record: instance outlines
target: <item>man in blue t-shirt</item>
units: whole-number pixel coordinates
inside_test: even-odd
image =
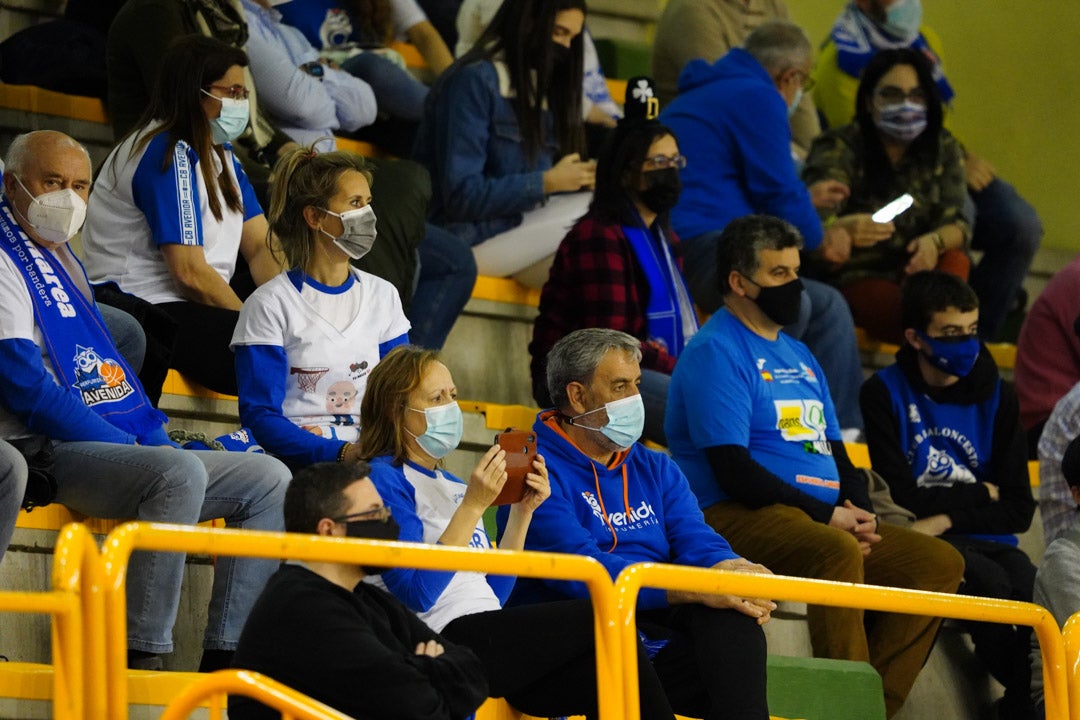
[[[729,223],[718,242],[717,272],[725,304],[687,345],[672,375],[665,427],[671,453],[687,477],[709,524],[727,539],[735,552],[764,564],[778,574],[954,593],[963,572],[962,558],[950,545],[916,532],[878,522],[872,513],[865,474],[853,467],[840,440],[834,407],[821,368],[806,346],[779,331],[798,316],[801,291],[799,250],[803,242],[797,229],[779,218],[752,214]],[[881,614],[866,632],[862,610],[808,606],[810,637],[815,656],[869,661],[882,676],[888,717],[898,712],[931,648],[940,619],[900,614]]]
[[[944,539],[960,551],[965,561],[963,594],[1031,602],[1036,569],[1024,551],[1018,548],[1016,533],[1029,529],[1035,506],[1028,477],[1025,440],[1016,396],[1010,385],[1002,381],[993,359],[978,341],[979,303],[974,290],[958,277],[939,271],[924,271],[908,276],[902,287],[901,301],[905,343],[896,354],[896,362],[865,382],[861,395],[871,462],[889,485],[894,500],[917,516],[913,529]],[[998,713],[1001,718],[1034,718],[1031,696],[1030,626],[970,622],[965,624],[988,671],[1006,687]]]

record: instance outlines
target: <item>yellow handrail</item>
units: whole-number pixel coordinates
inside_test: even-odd
[[[159,720],[184,720],[207,699],[211,700],[210,720],[220,720],[223,716],[225,697],[229,694],[246,695],[280,712],[284,720],[352,720],[350,717],[260,673],[242,670],[223,670],[209,674],[188,686],[171,701],[161,716]]]
[[[392,567],[468,571],[584,582],[590,592],[594,613],[599,711],[603,720],[623,718],[622,666],[618,651],[619,639],[616,624],[614,588],[606,569],[592,558],[566,554],[498,550],[486,551],[464,548],[290,534],[131,522],[118,527],[106,539],[102,550],[105,584],[106,668],[108,680],[108,717],[116,719],[127,717],[125,581],[128,558],[134,549],[359,564]]]
[[[639,720],[635,615],[638,594],[642,586],[696,592],[731,594],[746,597],[763,597],[823,605],[1033,626],[1039,640],[1042,653],[1047,720],[1066,720],[1069,716],[1064,643],[1056,622],[1049,611],[1035,604],[1005,600],[782,576],[754,574],[652,563],[638,563],[625,568],[615,581],[615,593],[619,612],[624,680],[623,684],[625,717],[629,720]]]
[[[1069,664],[1066,671],[1068,684],[1069,710],[1069,717],[1075,719],[1080,718],[1080,611],[1069,617],[1064,626],[1063,633],[1066,660]]]

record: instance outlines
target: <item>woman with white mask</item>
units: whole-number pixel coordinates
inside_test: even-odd
[[[154,94],[139,124],[117,146],[106,161],[91,193],[83,236],[86,266],[91,282],[147,301],[176,325],[169,366],[213,390],[236,395],[235,371],[228,347],[243,300],[231,286],[239,254],[244,258],[256,284],[261,285],[282,271],[267,242],[267,223],[258,200],[230,145],[247,128],[249,112],[243,69],[248,64],[245,53],[211,38],[190,35],[177,42],[166,55]]]
[[[291,150],[276,163],[268,220],[289,269],[257,289],[243,305],[232,342],[236,360],[241,420],[265,449],[295,467],[326,461],[347,461],[357,457],[361,402],[369,374],[387,352],[408,340],[409,325],[393,284],[350,265],[370,251],[376,239],[376,218],[370,204],[372,175],[363,157],[349,151],[317,152],[314,146]]]
[[[804,268],[805,274],[837,285],[849,303],[856,324],[880,340],[902,344],[899,286],[903,278],[917,271],[937,268],[967,279],[970,263],[966,253],[972,227],[962,214],[966,193],[962,146],[942,125],[942,105],[929,61],[921,52],[906,48],[879,51],[864,69],[856,100],[855,122],[826,132],[814,141],[801,177],[809,185],[822,180],[838,180],[849,186],[852,193],[822,219],[847,229],[849,260],[836,265],[818,261]],[[878,213],[904,194],[911,196],[907,208],[889,218]]]

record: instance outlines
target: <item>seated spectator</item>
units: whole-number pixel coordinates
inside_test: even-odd
[[[435,720],[460,720],[469,716],[488,696],[483,666],[471,651],[438,635],[395,598],[363,579],[379,575],[382,569],[365,565],[307,561],[283,563],[267,582],[251,612],[241,634],[232,666],[260,672],[349,716],[377,720],[420,717]],[[371,482],[366,462],[339,464],[321,463],[296,473],[284,497],[285,531],[329,537],[397,540],[398,525]],[[228,716],[234,720],[271,720],[280,714],[248,697],[233,695],[229,699]]]
[[[799,179],[789,149],[791,141],[789,110],[796,106],[812,65],[812,48],[804,32],[793,23],[775,20],[762,24],[747,37],[745,48],[735,48],[712,64],[700,59],[691,61],[681,75],[680,96],[662,111],[660,121],[673,130],[688,154],[687,168],[680,173],[683,189],[679,204],[672,210],[671,223],[683,242],[685,276],[694,302],[707,315],[722,307],[721,288],[724,280],[715,276],[716,245],[724,227],[736,218],[753,213],[773,214],[794,224],[806,239],[809,250],[831,257],[833,244],[843,243],[847,233],[841,228],[823,229],[814,205],[830,205],[848,193],[845,185],[831,180],[808,189]],[[861,432],[862,422],[858,405],[861,365],[850,312],[840,293],[824,283],[809,280],[804,283],[801,311],[784,318],[787,334],[806,343],[820,360],[832,390],[842,428],[854,439]]]
[[[243,306],[231,343],[236,356],[240,418],[265,449],[296,467],[318,462],[356,459],[360,406],[369,372],[391,348],[408,341],[408,325],[396,291],[388,282],[350,266],[350,260],[360,259],[376,242],[375,217],[371,209],[371,175],[362,156],[344,151],[317,154],[313,148],[292,150],[277,163],[269,220],[290,269],[256,290]]]
[[[1035,457],[1042,430],[1054,406],[1080,378],[1080,254],[1057,272],[1033,304],[1022,325],[1017,345],[1016,364],[1014,374],[1022,421],[1028,437],[1029,457]]]
[[[0,208],[0,233],[6,238],[0,258],[0,302],[6,310],[0,331],[0,436],[29,456],[46,445],[52,449],[58,502],[87,516],[189,524],[224,516],[228,527],[281,530],[281,499],[290,476],[287,467],[264,454],[178,450],[165,433],[165,416],[151,406],[133,372],[112,343],[98,314],[84,270],[67,243],[80,227],[91,182],[91,165],[87,151],[66,135],[52,131],[39,131],[17,137],[10,147]],[[162,668],[161,654],[172,652],[172,626],[177,613],[185,559],[183,553],[136,553],[132,556],[127,573],[127,622],[129,667]],[[256,593],[275,569],[272,560],[217,558],[201,669],[208,671],[227,666]],[[30,256],[36,261],[29,265],[17,259]],[[51,287],[47,296],[35,288]]]
[[[552,497],[537,509],[525,539],[525,549],[583,555],[599,561],[615,579],[623,568],[637,562],[657,562],[768,574],[768,569],[739,557],[722,537],[705,525],[683,475],[666,455],[637,444],[643,425],[643,407],[639,393],[641,341],[617,330],[595,328],[576,330],[557,342],[547,357],[547,376],[554,409],[540,412],[533,428],[551,467]],[[639,669],[655,671],[675,712],[693,717],[768,718],[765,690],[765,638],[759,626],[767,623],[776,605],[769,600],[726,595],[645,589],[638,595],[637,630],[649,648],[650,662],[639,661]],[[587,597],[585,584],[522,578],[514,590],[514,604]],[[502,508],[497,515],[502,543],[510,536],[512,517]]]
[[[850,231],[844,258],[818,259],[806,271],[839,287],[850,305],[856,324],[882,340],[902,344],[904,331],[900,321],[900,279],[915,272],[937,268],[966,279],[970,264],[964,252],[971,232],[962,212],[965,194],[962,148],[952,135],[941,126],[942,110],[929,61],[915,50],[901,49],[878,52],[865,68],[858,90],[856,120],[850,125],[829,130],[814,141],[802,177],[809,184],[833,179],[850,187],[850,195],[828,210],[830,221]],[[913,205],[889,222],[875,222],[871,215],[904,194],[912,195]]]
[[[872,466],[887,482],[894,500],[917,515],[913,529],[944,539],[959,551],[966,563],[961,594],[1031,602],[1036,567],[1018,546],[1016,534],[1029,529],[1034,508],[1016,397],[1009,385],[1001,380],[990,352],[980,346],[977,333],[979,312],[976,294],[960,278],[938,271],[920,271],[906,278],[902,288],[902,315],[905,343],[896,354],[896,363],[865,381],[861,399]],[[992,675],[1005,686],[1005,696],[998,708],[998,718],[1031,718],[1030,626],[966,621],[977,655]]]
[[[333,63],[320,61],[319,53],[297,29],[281,22],[281,13],[267,0],[242,0],[249,33],[245,48],[251,62],[251,75],[262,99],[262,107],[283,131],[300,144],[309,145],[322,137],[331,136],[335,130],[354,131],[375,121],[378,108],[375,94],[369,84],[340,69]]]
[[[27,462],[19,450],[4,440],[0,440],[0,561],[9,546],[26,489],[28,476]]]
[[[678,77],[690,60],[701,59],[711,64],[734,48],[742,46],[750,32],[770,20],[790,20],[790,13],[784,0],[668,0],[657,23],[652,52],[652,72],[656,82],[658,97],[663,105],[668,105],[678,94]],[[790,118],[793,156],[804,160],[814,138],[820,133],[821,127],[811,95],[803,93]]]
[[[1061,470],[1064,455],[1071,442],[1080,435],[1080,383],[1076,383],[1058,402],[1046,423],[1038,445],[1039,475],[1039,506],[1046,546],[1061,536],[1075,522],[1077,505],[1066,478]]]
[[[816,81],[813,92],[816,104],[828,126],[834,128],[849,124],[860,108],[855,101],[860,78],[872,57],[880,51],[904,48],[910,49],[933,62],[932,74],[941,101],[950,108],[955,92],[943,60],[941,39],[930,28],[922,24],[922,6],[920,0],[847,0],[823,46],[813,74]],[[964,173],[970,200],[965,215],[975,217],[970,246],[983,252],[983,258],[971,272],[971,285],[980,299],[980,336],[988,341],[996,339],[1007,314],[1020,298],[1021,286],[1040,243],[1043,230],[1035,209],[998,175],[991,163],[967,145],[962,148]]]
[[[113,283],[122,291],[157,306],[177,324],[171,367],[212,390],[236,395],[236,378],[229,346],[242,301],[229,283],[233,276],[238,252],[243,255],[257,284],[265,283],[282,270],[269,248],[267,221],[251,186],[230,145],[248,123],[248,90],[244,84],[245,53],[211,38],[189,36],[175,43],[168,53],[157,89],[140,125],[116,147],[105,162],[92,192],[82,239],[89,277],[94,284]]]
[[[1080,437],[1076,437],[1068,444],[1060,463],[1053,471],[1065,480],[1072,500],[1073,511],[1065,528],[1052,542],[1047,537],[1047,547],[1035,577],[1033,602],[1049,610],[1058,624],[1063,627],[1067,620],[1080,609],[1080,525],[1076,521],[1078,517],[1076,510],[1080,505]],[[1032,698],[1035,706],[1036,717],[1044,717],[1044,695],[1041,653],[1038,648],[1037,638],[1033,637],[1031,659]]]
[[[490,549],[492,545],[483,525],[483,515],[507,480],[505,452],[497,446],[488,449],[466,483],[439,468],[442,459],[460,443],[463,423],[451,375],[434,351],[408,346],[395,349],[372,371],[361,408],[360,456],[372,460],[371,478],[401,527],[400,540]],[[395,569],[386,571],[378,580],[443,636],[476,652],[484,664],[492,697],[505,697],[516,709],[542,717],[597,713],[596,663],[592,611],[588,600],[501,609],[517,579],[511,576],[486,576],[481,574]],[[524,497],[512,505],[499,548],[521,550],[534,513],[551,493],[543,456],[539,454],[526,478]],[[672,718],[672,712],[655,676],[647,668],[639,677],[643,718]],[[644,648],[639,645],[639,660],[645,662]]]
[[[852,466],[840,437],[828,385],[813,354],[803,344],[781,333],[780,313],[797,313],[800,296],[798,272],[802,239],[792,225],[765,215],[732,220],[718,242],[717,273],[723,283],[725,308],[713,315],[685,348],[672,376],[665,427],[671,453],[688,479],[709,524],[730,541],[733,550],[763,562],[774,571],[786,575],[954,593],[962,578],[963,560],[947,542],[879,521],[871,511],[866,476]],[[941,619],[894,613],[879,614],[866,630],[863,610],[809,605],[807,614],[814,656],[870,662],[881,675],[888,717],[898,713],[932,646]]]
[[[552,406],[547,390],[545,359],[556,342],[574,330],[593,326],[628,332],[641,341],[643,368],[641,390],[646,409],[644,437],[664,445],[663,422],[670,373],[681,350],[697,329],[697,318],[679,265],[678,242],[669,225],[669,212],[680,196],[679,171],[687,162],[670,130],[656,121],[656,104],[648,78],[632,78],[627,89],[626,116],[610,137],[598,161],[596,188],[588,213],[575,224],[560,245],[543,291],[530,345],[533,395],[542,408]]]
[[[433,187],[432,220],[470,243],[481,275],[512,276],[537,288],[542,285],[559,239],[587,207],[593,184],[596,164],[582,160],[583,136],[580,110],[582,66],[581,33],[585,17],[583,0],[523,0],[504,4],[474,48],[446,71],[432,89],[417,140],[415,157],[431,171]]]

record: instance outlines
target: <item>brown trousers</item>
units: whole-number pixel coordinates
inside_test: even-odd
[[[961,556],[949,543],[914,531],[887,524],[880,524],[881,541],[872,546],[869,556],[863,558],[857,540],[849,533],[815,521],[797,508],[777,504],[754,510],[732,500],[710,505],[704,512],[707,522],[728,540],[735,552],[782,575],[953,593],[960,583],[965,565]],[[808,624],[815,657],[868,661],[881,674],[888,718],[900,709],[932,647],[941,618],[885,612],[877,616],[866,634],[863,610],[808,605]]]

